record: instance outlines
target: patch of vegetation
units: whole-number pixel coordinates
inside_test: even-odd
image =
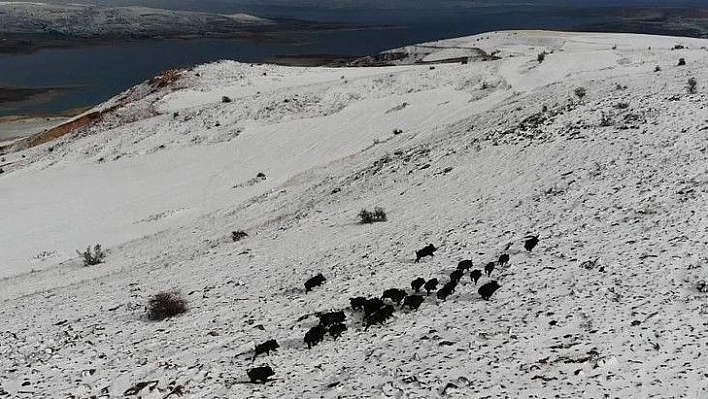
[[[601,116],[600,125],[601,126],[605,127],[612,126],[613,124],[613,120],[611,114],[609,113],[602,112]]]
[[[96,265],[102,263],[105,257],[105,253],[102,249],[100,244],[96,244],[92,252],[90,244],[84,253],[77,251],[78,254],[83,257],[84,261],[84,266],[91,266]]]
[[[249,236],[248,235],[245,231],[241,230],[237,230],[239,231],[233,231],[231,236],[233,241],[233,242],[237,242]]]
[[[688,79],[686,89],[687,87],[687,91],[692,94],[696,93],[697,89],[697,80],[694,78],[696,77],[692,77]]]
[[[375,207],[373,213],[363,208],[358,215],[360,219],[360,224],[370,224],[376,222],[382,222],[387,220],[387,216],[383,208],[379,207]]]
[[[574,94],[581,100],[586,96],[587,92],[585,88],[583,87],[578,87],[574,90]]]
[[[148,300],[148,319],[155,321],[163,320],[186,312],[188,310],[186,300],[182,298],[180,293],[176,291],[165,291],[154,295]]]

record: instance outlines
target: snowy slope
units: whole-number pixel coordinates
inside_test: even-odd
[[[274,25],[273,21],[245,14],[228,15],[209,13],[180,11],[142,7],[105,7],[87,4],[70,4],[64,5],[35,2],[0,2],[0,32],[27,34],[57,34],[73,37],[121,37],[175,35],[233,35],[252,28]]]
[[[196,67],[165,87],[144,83],[101,107],[124,103],[99,124],[70,137],[6,157],[0,180],[0,201],[4,210],[0,232],[0,311],[7,322],[0,346],[0,397],[113,397],[142,381],[159,381],[144,397],[164,397],[180,384],[188,397],[565,397],[707,397],[706,351],[708,299],[695,285],[708,277],[706,246],[707,143],[706,40],[630,35],[541,32],[498,32],[422,45],[429,60],[494,52],[500,60],[460,64],[414,65],[374,68],[293,68],[223,62]],[[379,296],[387,287],[407,288],[416,276],[445,280],[460,259],[471,258],[479,266],[497,258],[509,244],[510,263],[480,281],[497,280],[502,286],[489,302],[482,301],[468,275],[445,303],[430,296],[417,312],[397,311],[389,323],[363,330],[360,315],[347,308],[350,296]],[[309,351],[302,341],[305,332],[317,323],[314,312],[345,309],[349,330],[336,342],[329,338]],[[160,323],[144,319],[148,296],[175,287],[189,300],[189,313]],[[98,242],[109,248],[106,263],[85,269],[73,250]],[[243,384],[249,367],[270,364],[277,374],[267,385]],[[388,222],[358,225],[357,212],[376,206],[387,209]],[[277,352],[251,362],[254,344],[273,338],[281,344]],[[414,264],[414,251],[431,242],[440,248],[435,256]],[[305,295],[303,281],[321,271],[328,282]],[[542,242],[531,254],[523,249],[523,236],[539,233]],[[232,243],[229,233],[242,228],[250,234],[244,241]],[[690,95],[685,88],[689,76],[698,79],[698,92]],[[588,90],[583,100],[573,94],[578,86]],[[535,59],[541,51],[549,52],[542,64]]]

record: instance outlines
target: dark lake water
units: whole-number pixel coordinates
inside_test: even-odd
[[[225,40],[163,41],[147,41],[63,49],[48,49],[25,55],[0,55],[0,86],[27,87],[74,86],[78,88],[43,103],[11,108],[0,108],[0,116],[33,113],[53,113],[97,104],[166,69],[189,66],[221,59],[233,59],[245,62],[261,62],[279,55],[314,54],[330,54],[362,56],[409,44],[503,29],[555,29],[572,30],[597,21],[577,10],[576,0],[566,1],[564,6],[529,4],[479,7],[460,6],[460,1],[442,1],[435,3],[428,1],[409,1],[406,7],[398,9],[392,6],[402,2],[381,3],[368,9],[343,0],[343,7],[331,8],[274,1],[246,2],[237,8],[227,0],[186,1],[144,0],[143,4],[159,7],[181,4],[179,8],[221,12],[249,12],[260,16],[293,18],[361,24],[395,24],[397,29],[313,32],[294,34],[298,44],[255,43]],[[111,0],[111,4],[122,5],[120,0]],[[382,8],[380,4],[389,4],[394,8]],[[432,9],[430,4],[439,4]]]

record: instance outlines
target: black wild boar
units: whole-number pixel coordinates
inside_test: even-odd
[[[474,269],[470,274],[471,279],[472,279],[476,286],[478,280],[480,279],[482,275],[482,271],[478,269]]]
[[[426,290],[428,295],[429,295],[431,291],[435,290],[437,288],[438,282],[437,278],[432,278],[425,283],[424,287]]]
[[[357,297],[353,298],[350,298],[350,302],[352,309],[356,310],[359,309],[363,309],[366,303],[366,298],[364,297]]]
[[[340,337],[343,332],[347,331],[347,328],[345,324],[341,323],[337,323],[330,326],[329,331],[330,335],[336,340],[339,336]]]
[[[495,267],[495,262],[490,262],[485,265],[485,271],[488,277],[489,276],[490,276]]]
[[[459,281],[463,276],[464,274],[462,270],[455,270],[450,274],[450,278],[452,281],[459,282]]]
[[[323,314],[319,316],[321,325],[326,327],[333,324],[337,323],[341,323],[345,321],[346,317],[343,311],[339,311],[333,312]]]
[[[524,247],[527,251],[531,252],[534,248],[539,242],[539,240],[538,236],[527,236],[525,242]]]
[[[276,340],[269,340],[261,344],[256,345],[253,360],[254,361],[259,354],[264,354],[269,355],[270,351],[275,351],[279,346]]]
[[[305,282],[306,293],[310,291],[315,287],[322,285],[326,280],[322,274],[321,273],[316,276],[311,278]]]
[[[489,300],[496,290],[500,288],[500,285],[495,281],[491,281],[481,286],[478,290],[478,292],[481,296],[483,300]]]
[[[438,299],[444,301],[446,300],[448,296],[452,294],[452,289],[446,284],[444,287],[439,290],[438,290],[436,295]]]
[[[402,307],[406,307],[407,306],[412,310],[417,310],[424,301],[424,297],[420,295],[410,295],[412,296],[408,296],[404,299]]]
[[[473,268],[473,261],[468,259],[469,260],[463,260],[458,263],[457,269],[462,271],[469,270],[472,266]]]
[[[372,325],[377,324],[384,324],[385,321],[393,315],[394,309],[392,305],[386,305],[374,313],[370,315],[365,318],[365,324],[366,322],[365,331]]]
[[[372,315],[373,314],[385,306],[384,302],[379,298],[372,298],[367,300],[365,305],[364,306],[364,311],[366,316]]]
[[[272,368],[268,366],[264,366],[262,367],[258,367],[251,369],[247,372],[248,377],[252,383],[256,383],[259,381],[265,383],[269,377],[274,375]]]
[[[309,350],[312,346],[316,345],[323,340],[325,332],[325,328],[321,324],[311,328],[305,335],[304,340],[307,344]]]
[[[429,256],[434,256],[434,252],[438,249],[432,244],[429,244],[429,245],[425,247],[420,250],[416,251],[416,262],[420,262],[419,261],[422,257]]]
[[[420,277],[418,278],[417,278],[411,282],[411,286],[415,292],[418,292],[420,289],[425,283],[426,282],[424,278]]]
[[[385,290],[382,296],[382,299],[390,299],[394,302],[398,304],[404,299],[407,294],[406,294],[405,290],[394,288],[393,289],[389,289]]]

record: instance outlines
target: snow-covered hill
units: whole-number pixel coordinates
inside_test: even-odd
[[[86,38],[115,37],[144,37],[189,35],[206,36],[235,35],[259,27],[275,25],[274,21],[244,14],[228,15],[170,10],[141,7],[106,7],[84,4],[74,4],[64,5],[35,2],[7,2],[0,2],[0,32],[18,34],[47,34]]]
[[[708,295],[697,288],[708,276],[706,197],[708,183],[707,40],[633,35],[517,31],[492,33],[408,47],[408,64],[371,68],[294,68],[223,61],[181,72],[177,79],[147,81],[98,108],[111,109],[98,124],[42,146],[4,156],[0,178],[0,274],[0,310],[4,323],[0,348],[0,397],[115,397],[142,382],[153,381],[140,392],[141,397],[237,397],[642,397],[708,397],[707,325]],[[386,324],[364,330],[361,315],[348,307],[350,296],[379,296],[386,288],[410,288],[410,281],[419,276],[445,281],[461,259],[472,258],[478,268],[508,252],[512,261],[479,282],[498,281],[502,286],[488,302],[481,300],[468,274],[446,302],[429,295],[418,311],[398,310]],[[150,295],[169,289],[179,289],[190,304],[188,313],[159,323],[145,319],[145,306]],[[317,323],[316,312],[344,309],[349,330],[308,350],[302,338]],[[74,251],[98,242],[109,248],[105,263],[85,268]],[[274,380],[264,385],[245,384],[248,368],[267,364],[275,370]],[[379,205],[387,211],[387,222],[359,225],[357,213]],[[276,338],[281,348],[252,362],[254,344]],[[321,272],[327,283],[305,295],[303,282]],[[440,250],[415,264],[415,251],[432,242]],[[420,66],[416,62],[468,56],[474,61]],[[531,254],[523,249],[523,236],[538,233],[541,241]],[[249,233],[241,242],[230,240],[234,229]],[[477,61],[480,50],[500,59]],[[698,90],[690,94],[685,86],[693,76]]]

